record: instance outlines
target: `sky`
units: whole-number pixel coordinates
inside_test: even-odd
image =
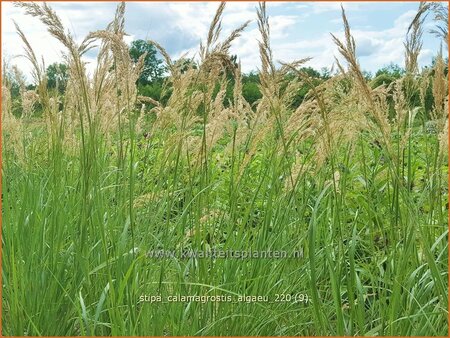
[[[267,2],[267,10],[271,32],[271,43],[274,59],[287,62],[308,57],[313,57],[306,65],[318,69],[332,67],[335,56],[340,57],[336,47],[332,42],[331,33],[343,38],[343,27],[339,2]],[[201,41],[205,41],[210,23],[219,4],[215,2],[130,2],[126,4],[126,19],[125,30],[130,35],[125,38],[127,42],[138,39],[149,39],[159,42],[169,53],[175,59],[186,53],[191,57],[198,55],[198,47]],[[365,70],[374,73],[380,68],[392,63],[404,65],[404,40],[407,29],[418,8],[419,2],[345,2],[341,3],[345,10],[356,44],[357,53],[361,67]],[[13,64],[17,64],[28,77],[31,68],[27,61],[18,55],[23,54],[23,45],[14,29],[13,20],[17,22],[29,40],[37,55],[41,55],[47,65],[61,60],[64,52],[62,45],[49,35],[45,27],[38,19],[25,15],[23,9],[17,8],[8,2],[1,2],[2,10],[1,26],[3,56]],[[258,48],[259,34],[256,21],[256,2],[227,2],[222,23],[223,39],[233,30],[248,20],[252,21],[240,38],[233,43],[231,53],[236,54],[241,63],[243,72],[257,70],[260,66]],[[117,2],[91,2],[85,3],[68,1],[49,3],[78,41],[82,41],[89,32],[104,28],[113,18]],[[422,66],[429,64],[439,49],[440,40],[428,32],[434,25],[430,17],[425,24],[423,48],[418,62]],[[88,69],[94,69],[96,54],[94,49],[86,55],[85,60],[88,64]]]

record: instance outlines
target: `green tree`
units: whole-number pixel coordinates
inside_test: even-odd
[[[370,84],[372,88],[375,88],[380,86],[381,85],[388,85],[394,81],[400,78],[405,75],[405,70],[398,65],[392,63],[380,69],[375,73],[375,77],[371,80]]]
[[[401,77],[405,74],[405,70],[397,64],[391,63],[390,64],[380,69],[375,73],[375,77],[380,76],[378,75],[386,74],[396,79],[400,78]]]
[[[49,89],[53,89],[57,88],[60,93],[64,93],[66,89],[69,77],[67,65],[62,63],[53,63],[47,67],[46,73],[47,75],[47,85]]]
[[[174,63],[178,64],[179,70],[180,68],[181,73],[184,73],[190,69],[196,69],[198,68],[196,63],[194,59],[192,58],[185,58],[177,60]]]
[[[300,71],[311,78],[316,78],[318,79],[322,77],[320,73],[318,71],[311,67],[304,67],[300,68]]]
[[[262,95],[259,86],[260,82],[259,79],[259,75],[255,72],[251,72],[247,74],[243,74],[242,81],[242,92],[243,96],[246,100],[248,102],[252,105],[258,100],[262,97]]]
[[[143,70],[138,80],[138,84],[145,85],[157,80],[161,79],[165,71],[165,67],[163,65],[163,61],[158,57],[158,53],[154,45],[146,41],[142,40],[136,40],[131,43],[129,51],[130,56],[134,62],[137,62],[140,57],[146,53]]]
[[[322,74],[314,68],[310,67],[302,67],[299,71],[309,79],[308,81],[304,81],[303,85],[301,86],[296,94],[293,98],[292,105],[294,108],[299,106],[301,104],[308,93],[312,88],[317,86],[329,77],[328,69],[322,69]]]
[[[331,78],[332,76],[332,72],[330,68],[326,67],[322,67],[320,72],[321,74],[322,79],[327,80]]]

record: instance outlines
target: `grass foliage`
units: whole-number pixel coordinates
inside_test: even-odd
[[[405,39],[406,73],[387,85],[371,86],[365,79],[356,58],[356,45],[343,9],[344,39],[332,36],[346,65],[337,63],[340,72],[317,85],[300,69],[309,59],[275,65],[270,44],[270,28],[264,2],[257,9],[261,66],[259,75],[261,98],[252,106],[243,97],[240,67],[230,59],[229,48],[248,23],[223,38],[220,25],[225,4],[220,4],[195,64],[172,60],[162,46],[153,42],[164,57],[169,74],[163,88],[164,103],[138,95],[136,85],[144,59],[131,60],[124,38],[125,4],[119,4],[114,20],[103,30],[91,33],[78,45],[48,4],[20,3],[16,5],[45,24],[50,34],[66,47],[65,61],[70,75],[65,92],[47,89],[45,68],[17,24],[27,57],[34,68],[35,90],[27,90],[19,71],[4,64],[2,90],[2,276],[3,280],[2,325],[4,335],[438,335],[448,335],[448,163],[448,82],[442,53],[438,53],[434,68],[422,71],[416,66],[421,47],[423,14],[436,8],[423,3]],[[303,251],[303,257],[284,259],[150,258],[149,250],[268,250]],[[140,295],[178,295],[207,296],[269,296],[270,302],[140,302]],[[97,70],[88,77],[82,56],[94,45],[99,45]],[[11,77],[23,85],[19,86],[23,115],[12,114]],[[309,302],[275,301],[275,295],[307,294]],[[311,90],[297,107],[291,101],[301,86],[310,83]],[[230,74],[234,81],[232,99],[224,100]],[[433,107],[427,110],[423,97],[432,89]],[[37,104],[43,116],[32,114]]]

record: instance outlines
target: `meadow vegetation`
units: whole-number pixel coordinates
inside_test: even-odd
[[[386,79],[368,81],[358,64],[355,41],[343,9],[344,38],[332,37],[345,63],[336,61],[337,71],[319,81],[303,70],[309,58],[291,62],[276,62],[272,55],[269,23],[264,2],[257,7],[260,61],[257,87],[259,96],[250,104],[244,96],[241,65],[230,55],[230,45],[244,32],[248,22],[223,37],[221,23],[225,3],[220,4],[195,61],[183,59],[173,61],[162,45],[151,41],[163,58],[168,75],[161,85],[160,101],[137,90],[146,54],[133,58],[124,39],[125,4],[119,4],[114,18],[104,30],[92,32],[78,44],[48,4],[19,2],[17,6],[46,25],[51,36],[64,44],[67,82],[56,76],[50,86],[46,67],[16,23],[25,56],[33,66],[34,87],[30,89],[19,69],[3,64],[2,85],[2,335],[360,335],[448,335],[448,76],[443,50],[447,51],[447,9],[433,3],[422,3],[405,37],[405,71]],[[266,250],[303,251],[303,257],[280,259],[149,258],[149,250]],[[421,50],[424,15],[433,15],[443,44],[431,68],[419,69],[417,60]],[[140,302],[141,295],[270,296],[271,302]],[[97,69],[89,76],[82,55],[98,44]],[[308,296],[308,302],[274,301],[275,294]],[[298,98],[300,89],[308,89]]]

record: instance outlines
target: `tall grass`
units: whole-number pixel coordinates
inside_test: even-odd
[[[260,100],[252,107],[242,95],[242,72],[229,55],[230,46],[248,26],[247,22],[223,39],[220,32],[225,3],[220,4],[195,65],[172,60],[163,47],[153,42],[165,59],[169,73],[163,95],[168,101],[139,97],[135,83],[143,66],[143,57],[134,65],[124,42],[125,4],[119,4],[114,20],[103,30],[91,33],[78,45],[48,4],[17,3],[20,8],[46,25],[50,35],[64,44],[70,77],[65,94],[48,89],[45,70],[19,26],[15,25],[34,70],[36,91],[20,90],[24,115],[12,114],[11,76],[20,82],[20,72],[3,65],[2,102],[2,278],[3,282],[2,323],[4,335],[438,335],[448,335],[448,173],[448,82],[442,52],[438,54],[433,70],[421,72],[416,62],[421,49],[423,14],[432,9],[442,18],[441,8],[421,5],[405,40],[406,75],[388,86],[371,87],[363,75],[356,57],[356,45],[343,9],[344,39],[332,36],[347,66],[337,63],[340,73],[312,88],[298,108],[292,104],[295,93],[304,83],[314,83],[301,69],[307,58],[277,66],[272,56],[269,22],[264,2],[256,9],[260,34]],[[150,257],[149,250],[273,250],[303,253],[302,257],[281,259]],[[141,295],[230,296],[231,301],[141,302]],[[97,70],[89,78],[82,57],[95,43],[99,44]],[[269,302],[237,302],[239,296],[269,296]],[[427,108],[423,93],[432,91],[433,108]],[[232,100],[224,99],[230,80],[234,86]],[[43,109],[42,117],[32,113],[37,104]]]

